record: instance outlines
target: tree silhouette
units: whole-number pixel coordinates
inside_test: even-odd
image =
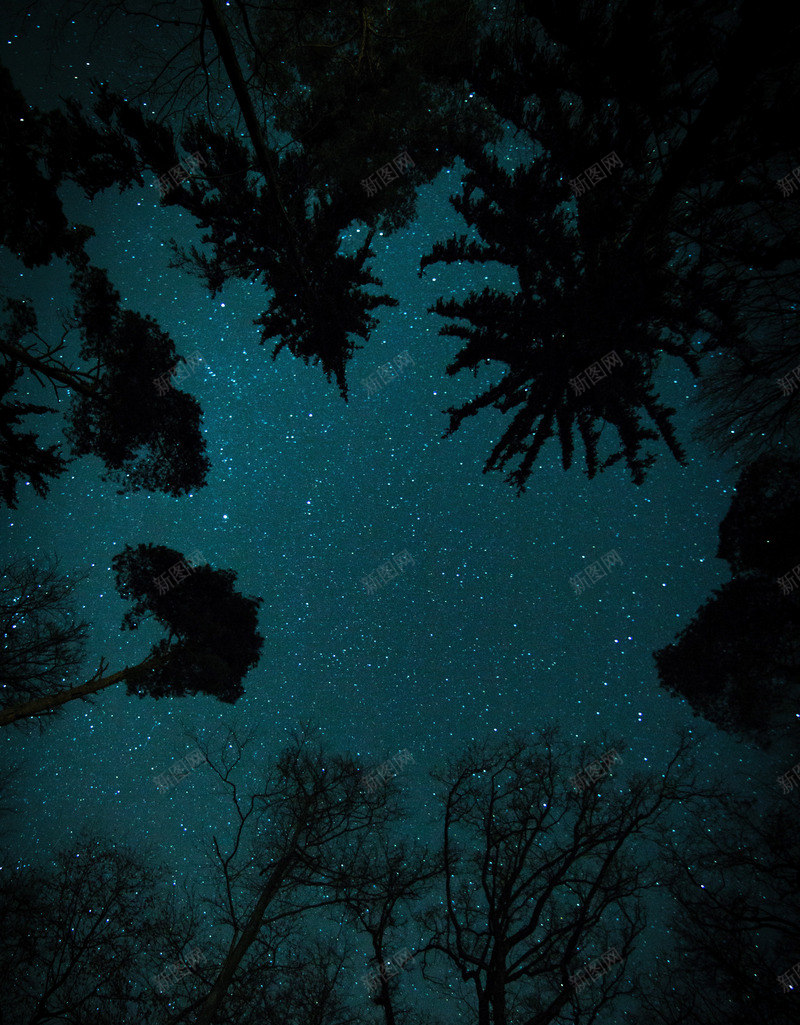
[[[263,328],[262,344],[277,337],[273,358],[285,347],[306,362],[320,363],[328,380],[335,380],[344,399],[348,394],[345,366],[358,347],[354,338],[366,339],[377,324],[369,311],[381,305],[397,305],[395,298],[365,292],[364,285],[381,283],[364,268],[374,231],[351,253],[340,235],[358,220],[385,233],[411,220],[417,184],[430,180],[458,154],[499,136],[499,126],[488,105],[468,94],[464,77],[478,33],[475,5],[458,0],[434,7],[414,0],[385,11],[340,4],[323,15],[321,9],[264,3],[254,11],[243,5],[224,8],[215,0],[204,0],[197,26],[183,26],[194,43],[217,50],[212,73],[206,60],[186,73],[202,75],[206,84],[223,67],[253,148],[243,146],[226,123],[221,129],[209,117],[196,117],[180,135],[181,148],[201,154],[204,169],[165,194],[163,204],[183,206],[208,233],[201,239],[212,251],[176,248],[176,266],[198,273],[214,295],[229,278],[260,280],[272,291],[270,307],[256,322]],[[90,180],[100,189],[108,186],[115,173],[124,188],[146,167],[160,178],[181,161],[171,128],[101,87],[92,123],[76,103],[58,126],[80,122],[77,134],[92,157],[80,166],[98,164],[100,171]],[[396,175],[391,188],[367,197],[360,183],[406,146],[418,157],[410,175]],[[296,133],[290,152],[280,151],[267,137],[271,121],[280,130]]]
[[[789,1025],[797,1019],[797,992],[784,992],[777,977],[792,969],[800,946],[800,906],[797,894],[798,839],[796,825],[797,793],[782,797],[777,796],[746,800],[726,794],[693,815],[689,827],[682,831],[680,844],[671,843],[665,882],[678,904],[670,927],[676,941],[668,976],[647,979],[642,989],[643,1014],[634,1020],[674,1025],[689,1021],[698,1025],[749,1025],[757,1014],[778,1025]]]
[[[797,526],[800,521],[800,458],[778,452],[762,456],[744,469],[737,482],[734,496],[727,514],[720,525],[718,557],[728,562],[734,575],[754,570],[773,577],[780,577],[800,563],[800,543]]]
[[[764,455],[741,473],[729,511],[720,525],[718,557],[729,562],[734,578],[715,591],[673,643],[654,653],[661,687],[689,701],[696,715],[702,715],[719,727],[767,748],[779,733],[796,732],[794,709],[800,677],[800,645],[797,638],[800,621],[800,590],[780,586],[777,578],[787,577],[800,562],[800,548],[796,535],[797,516],[800,509],[796,480],[800,460],[787,455]]]
[[[93,679],[71,689],[49,694],[7,708],[0,715],[0,726],[49,712],[72,700],[89,696],[124,680],[128,693],[157,698],[204,694],[232,704],[243,694],[242,678],[257,664],[264,638],[257,632],[257,610],[263,599],[243,596],[234,589],[236,574],[229,570],[214,570],[209,565],[194,566],[186,562],[178,551],[162,546],[140,544],[135,548],[128,546],[112,560],[120,594],[134,603],[123,619],[123,629],[136,629],[146,619],[153,619],[167,630],[168,636],[154,644],[146,660],[104,677],[107,662],[103,661]]]
[[[7,320],[0,335],[0,383],[3,398],[0,407],[0,462],[3,499],[12,507],[16,504],[16,479],[29,473],[36,493],[46,495],[48,478],[62,472],[66,465],[55,445],[41,448],[34,434],[13,431],[22,416],[52,411],[40,404],[11,402],[10,392],[25,371],[57,394],[66,388],[75,394],[66,430],[75,455],[97,454],[123,492],[146,488],[178,496],[204,484],[209,467],[200,426],[200,407],[190,395],[168,387],[160,397],[155,378],[170,374],[180,360],[172,341],[152,319],[121,307],[119,293],[112,288],[105,271],[91,266],[83,248],[93,230],[66,222],[57,192],[65,180],[73,180],[90,198],[113,183],[125,188],[141,176],[132,164],[132,149],[121,133],[105,132],[80,120],[74,103],[68,105],[68,115],[56,111],[46,115],[26,105],[4,68],[0,70],[0,95],[19,116],[5,121],[7,148],[0,162],[0,176],[10,202],[3,228],[3,242],[28,268],[48,263],[54,257],[64,257],[71,268],[71,285],[75,299],[73,313],[63,321],[64,333],[58,343],[49,342],[39,333],[36,313],[30,302],[8,297],[3,305]],[[87,370],[60,360],[73,330],[80,336],[80,359],[90,362]]]
[[[173,243],[175,257],[173,265],[199,275],[214,296],[228,279],[261,280],[273,292],[269,309],[255,322],[263,327],[261,343],[280,336],[273,350],[273,359],[285,347],[308,363],[320,362],[328,380],[335,379],[344,398],[348,395],[344,366],[357,347],[352,336],[366,338],[376,323],[369,311],[382,305],[397,306],[397,299],[364,291],[366,284],[381,284],[363,265],[370,254],[371,233],[353,254],[342,251],[339,236],[344,226],[331,213],[332,203],[323,201],[310,210],[310,192],[300,156],[284,155],[277,173],[273,168],[278,156],[258,134],[255,147],[260,174],[252,173],[252,154],[230,133],[215,132],[201,121],[181,136],[181,145],[203,155],[203,171],[164,194],[163,204],[183,206],[208,233],[201,240],[210,246],[210,253],[191,246],[186,250]],[[136,144],[138,161],[158,175],[181,161],[170,130],[141,114],[121,98],[108,93],[102,102],[110,124],[109,135],[124,131]]]
[[[435,312],[469,322],[442,329],[468,342],[447,369],[452,375],[467,366],[476,373],[484,360],[504,362],[504,377],[466,405],[451,410],[450,435],[465,418],[490,405],[503,412],[521,407],[485,465],[486,472],[519,457],[520,465],[506,478],[521,491],[546,440],[557,436],[565,468],[572,464],[575,430],[583,439],[589,476],[624,457],[635,482],[641,482],[654,457],[642,445],[661,435],[677,459],[684,456],[671,428],[672,410],[658,403],[651,381],[664,353],[676,357],[697,374],[701,352],[745,352],[754,328],[780,335],[788,321],[782,299],[800,284],[796,232],[781,226],[774,183],[795,143],[789,135],[792,86],[783,87],[777,69],[785,69],[791,84],[798,78],[793,53],[799,20],[793,15],[787,26],[788,39],[775,31],[774,10],[746,0],[735,13],[721,20],[718,3],[691,4],[691,25],[686,4],[645,10],[627,0],[599,6],[578,0],[557,5],[545,0],[511,3],[482,44],[471,82],[531,145],[533,164],[510,174],[479,153],[469,159],[470,169],[460,195],[452,201],[474,231],[435,248],[421,263],[498,261],[516,271],[520,288],[513,297],[488,291],[462,302],[437,302]],[[601,461],[598,424],[612,424],[621,447]],[[598,185],[576,185],[577,199],[571,202],[566,181],[594,165]],[[590,365],[596,368],[591,387],[575,396],[567,384]],[[601,357],[612,350],[622,362],[605,380]],[[622,169],[602,168],[600,157],[616,152]],[[784,117],[761,116],[776,103]],[[640,421],[646,414],[656,431]]]
[[[357,219],[387,234],[409,223],[416,214],[416,188],[432,180],[457,157],[500,137],[499,125],[489,105],[476,98],[467,81],[481,31],[481,9],[469,0],[446,0],[437,4],[408,0],[386,5],[262,3],[253,22],[255,76],[263,88],[269,90],[267,105],[275,109],[275,128],[289,136],[304,158],[304,169],[320,203],[333,202],[341,226]],[[416,166],[375,194],[367,196],[359,183],[405,147],[411,152]]]
[[[371,834],[354,867],[350,887],[344,898],[344,905],[349,916],[368,936],[371,949],[370,963],[373,967],[372,983],[366,982],[373,1004],[382,1010],[385,1025],[396,1025],[409,1012],[397,1006],[399,984],[396,963],[385,971],[387,961],[408,948],[402,938],[409,923],[409,911],[418,907],[420,900],[431,888],[434,881],[440,879],[443,866],[440,859],[424,848],[399,842],[384,829],[377,828]]]
[[[356,220],[387,234],[413,220],[418,184],[430,182],[463,151],[500,138],[502,130],[491,106],[475,95],[467,80],[487,12],[471,0],[444,0],[435,4],[412,0],[360,7],[342,1],[326,5],[264,0],[256,4],[221,4],[209,0],[172,14],[169,33],[160,33],[132,75],[148,70],[125,95],[147,98],[149,110],[157,112],[154,124],[173,124],[179,131],[200,120],[222,133],[243,121],[255,151],[248,165],[263,170],[260,139],[269,151],[271,132],[291,141],[280,148],[302,156],[312,203],[334,201],[341,229]],[[412,153],[416,166],[376,194],[367,196],[359,183],[405,147]],[[139,21],[144,31],[156,13],[147,3],[123,6],[127,24]],[[117,0],[100,0],[104,25],[95,29],[99,36],[123,10]],[[65,4],[64,25],[83,14],[80,3]],[[282,171],[266,174],[270,186],[281,192]]]
[[[75,275],[74,286],[78,298],[75,315],[84,340],[81,357],[96,360],[97,381],[91,397],[80,391],[74,400],[69,435],[77,455],[92,453],[99,455],[123,491],[145,488],[179,496],[203,485],[210,465],[205,453],[206,446],[200,430],[201,411],[196,399],[170,386],[160,396],[154,379],[170,374],[183,358],[177,356],[171,338],[162,332],[154,320],[119,308],[119,294],[111,287],[105,272],[87,267]]]
[[[294,920],[289,929],[265,928],[259,938],[259,944],[251,948],[246,972],[228,991],[215,1021],[229,1025],[352,1025],[357,1021],[348,1005],[343,980],[347,971],[346,956],[338,950],[333,942],[313,936],[312,929],[302,930]]]
[[[608,781],[591,783],[579,793],[564,778],[577,772],[588,757],[554,742],[554,731],[543,731],[534,748],[521,738],[470,749],[434,777],[442,783],[444,883],[443,899],[428,911],[424,921],[431,937],[425,945],[425,976],[437,981],[433,973],[441,964],[450,965],[469,987],[478,1025],[538,1025],[565,1020],[591,1020],[633,990],[625,984],[624,967],[644,926],[643,894],[659,877],[646,868],[642,856],[649,840],[662,840],[668,811],[678,800],[690,801],[700,793],[686,763],[688,740],[683,738],[663,774],[651,777],[636,776],[613,790]],[[585,987],[573,987],[571,976],[613,947],[622,961]]]
[[[613,245],[611,212],[621,213],[619,202],[603,205],[603,227],[582,214],[581,227],[588,221],[585,237],[577,238],[574,221],[566,207],[568,193],[561,173],[544,159],[509,175],[494,158],[475,155],[459,196],[450,200],[479,236],[478,242],[463,236],[436,245],[421,261],[421,269],[435,262],[499,262],[517,270],[521,290],[511,297],[491,288],[462,300],[438,300],[431,310],[448,318],[467,320],[467,326],[449,323],[439,331],[467,342],[446,370],[451,376],[466,367],[476,373],[486,361],[498,361],[507,367],[501,381],[458,409],[450,409],[449,437],[466,418],[491,405],[503,412],[521,407],[489,457],[483,472],[503,467],[517,456],[521,464],[506,477],[521,494],[544,443],[555,435],[561,447],[563,468],[571,467],[576,431],[584,444],[588,477],[624,458],[635,482],[640,484],[655,455],[641,451],[644,443],[662,436],[679,462],[685,459],[670,422],[674,410],[658,402],[652,378],[661,350],[679,358],[696,374],[698,355],[689,342],[698,325],[698,313],[677,302],[678,271],[664,244],[644,260]],[[620,449],[599,461],[600,425],[609,424],[618,432]],[[597,382],[589,386],[579,377],[590,367],[600,368]],[[604,368],[600,360],[614,351],[618,358]],[[642,425],[642,413],[647,414],[658,431]]]
[[[774,579],[754,574],[736,578],[715,591],[673,643],[655,653],[660,684],[673,694],[688,700],[694,711],[722,729],[753,741],[765,748],[780,734],[793,726],[800,675],[800,650],[797,639],[800,622],[800,603],[792,596],[782,597]]]
[[[700,410],[702,418],[695,429],[695,436],[720,455],[730,457],[745,465],[761,456],[777,450],[797,451],[797,439],[800,432],[800,408],[795,390],[788,393],[778,380],[789,376],[800,364],[800,349],[796,301],[797,291],[792,282],[789,270],[782,270],[785,281],[771,290],[771,304],[763,301],[760,320],[775,319],[777,308],[782,311],[782,324],[773,326],[769,336],[753,330],[747,339],[740,339],[735,350],[711,361],[701,389],[693,404]]]
[[[153,647],[151,655],[168,657],[169,662],[128,683],[129,692],[156,697],[203,693],[211,695],[227,703],[234,703],[243,693],[241,679],[257,664],[264,639],[258,632],[258,608],[263,599],[243,596],[234,589],[236,574],[230,570],[215,570],[207,565],[176,571],[184,561],[180,553],[167,547],[141,544],[134,548],[129,546],[112,560],[120,594],[134,603],[124,618],[124,628],[136,629],[145,618],[153,618],[168,631],[168,637]],[[170,574],[184,579],[160,593],[159,579],[164,577],[170,585]]]
[[[373,829],[397,816],[397,803],[389,786],[370,796],[361,791],[359,769],[351,757],[331,756],[304,734],[296,734],[264,777],[264,782],[248,799],[237,788],[235,771],[247,742],[231,731],[220,756],[208,757],[209,765],[225,786],[235,810],[233,834],[225,846],[214,838],[215,860],[220,868],[221,889],[215,905],[230,934],[224,959],[193,1020],[199,1025],[216,1021],[238,980],[249,977],[253,958],[259,956],[259,941],[283,922],[298,928],[304,915],[315,909],[335,908],[341,904],[353,881],[358,852]]]
[[[164,871],[148,865],[140,852],[133,852],[83,837],[70,847],[56,853],[51,867],[15,867],[9,858],[0,873],[0,929],[4,938],[0,959],[4,980],[2,1021],[19,1025],[33,1025],[56,1020],[82,1025],[91,1021],[101,1025],[138,1021],[155,1025],[154,1004],[149,992],[155,987],[142,963],[148,961],[156,974],[155,951],[176,945],[176,957],[196,923],[190,918],[170,920],[169,910],[156,885],[164,879]]]
[[[49,263],[53,256],[65,258],[75,245],[75,236],[70,237],[69,227],[57,190],[57,184],[41,165],[47,154],[46,137],[46,116],[36,109],[29,107],[21,93],[14,88],[10,72],[0,64],[0,108],[2,112],[2,131],[3,145],[0,149],[0,211],[1,215],[0,239],[5,247],[16,254],[26,267],[31,268]]]
[[[20,366],[7,363],[0,367],[0,499],[10,508],[14,509],[17,505],[17,487],[20,480],[29,482],[39,496],[44,497],[47,493],[51,479],[57,477],[65,470],[67,463],[58,452],[58,445],[40,446],[37,433],[18,430],[25,417],[53,412],[51,408],[37,404],[13,400],[10,396],[23,371]]]
[[[2,639],[0,650],[0,702],[3,707],[47,695],[69,674],[73,674],[83,662],[88,625],[75,617],[72,598],[75,581],[59,573],[57,561],[53,560],[38,565],[20,561],[5,568],[0,593],[0,632]]]

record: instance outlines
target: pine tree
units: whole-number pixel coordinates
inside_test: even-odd
[[[450,434],[468,416],[491,405],[503,412],[522,406],[486,464],[487,471],[520,457],[520,466],[507,478],[521,490],[546,439],[557,435],[565,467],[571,464],[575,426],[583,437],[589,475],[623,457],[638,483],[654,458],[641,447],[656,436],[640,418],[646,414],[677,459],[684,456],[671,427],[672,411],[658,402],[651,383],[664,354],[678,358],[696,375],[702,352],[713,388],[716,352],[745,360],[755,330],[777,339],[793,317],[783,302],[800,284],[795,214],[788,210],[788,227],[773,208],[778,199],[775,183],[796,145],[790,129],[798,82],[795,50],[800,24],[797,13],[781,18],[774,5],[745,0],[732,12],[718,2],[645,7],[630,0],[599,4],[583,1],[523,0],[492,19],[492,33],[483,41],[471,81],[534,150],[532,164],[510,175],[476,153],[456,205],[474,232],[436,248],[421,263],[496,260],[516,271],[520,286],[514,297],[473,297],[464,304],[436,304],[436,312],[469,320],[473,326],[444,329],[469,341],[447,370],[451,373],[497,359],[507,365],[504,378],[451,414]],[[574,398],[567,383],[612,349],[623,359],[615,372]],[[619,436],[620,448],[601,462],[598,425],[611,424]],[[619,162],[603,167],[602,155],[615,154]],[[497,331],[487,327],[491,315],[500,311]],[[568,180],[575,182],[573,199],[566,189]]]
[[[12,507],[16,502],[16,480],[29,475],[37,494],[45,496],[49,479],[64,471],[67,463],[55,445],[39,446],[35,433],[14,432],[22,417],[52,411],[42,404],[12,400],[12,389],[26,373],[58,394],[64,389],[74,393],[66,431],[75,455],[96,454],[103,460],[108,475],[124,492],[144,488],[178,496],[204,485],[209,467],[200,426],[200,407],[194,398],[172,387],[159,397],[156,377],[169,376],[180,361],[173,342],[152,318],[124,309],[104,270],[91,266],[84,247],[93,229],[67,223],[58,193],[65,181],[74,181],[89,198],[116,183],[121,189],[142,178],[132,162],[133,150],[121,133],[103,132],[80,119],[75,104],[67,103],[67,115],[59,111],[46,114],[27,106],[5,69],[0,68],[0,100],[6,105],[5,144],[0,161],[0,181],[6,202],[1,241],[29,268],[49,263],[54,257],[63,258],[70,268],[74,307],[59,341],[49,341],[39,333],[36,311],[30,302],[9,296],[4,303],[6,321],[0,334],[0,437],[1,497]],[[67,354],[77,332],[81,359],[89,363],[83,370]]]
[[[476,373],[487,360],[505,364],[503,377],[461,408],[448,410],[451,420],[446,436],[457,430],[464,418],[492,405],[502,412],[518,411],[488,459],[484,472],[503,467],[518,456],[521,464],[506,478],[522,493],[545,441],[557,437],[565,470],[572,465],[576,431],[584,445],[589,477],[623,458],[637,484],[656,457],[642,447],[661,435],[678,461],[685,458],[670,422],[674,410],[659,402],[652,378],[662,351],[679,359],[697,374],[697,355],[690,340],[702,316],[679,301],[680,270],[665,245],[652,249],[644,262],[614,245],[614,225],[623,214],[622,199],[610,197],[580,215],[580,235],[562,175],[546,158],[508,174],[495,159],[476,156],[454,205],[475,232],[438,244],[421,261],[421,270],[436,262],[500,263],[516,270],[521,288],[512,296],[489,288],[464,300],[438,300],[431,310],[452,320],[465,319],[468,324],[448,323],[440,332],[467,341],[446,370],[451,375],[466,367]],[[604,425],[613,426],[619,438],[619,449],[602,458],[599,443]],[[656,429],[641,422],[646,414]]]

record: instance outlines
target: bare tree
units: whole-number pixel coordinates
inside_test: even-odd
[[[718,798],[699,809],[679,843],[669,844],[671,867],[665,878],[676,904],[671,930],[676,941],[668,979],[656,976],[646,983],[641,994],[641,1015],[634,1020],[672,1025],[748,1025],[758,1019],[781,1025],[789,1025],[797,1020],[797,982],[792,990],[782,987],[778,977],[792,971],[800,950],[800,902],[798,898],[798,790],[781,793],[775,780],[759,780],[760,798],[742,798],[722,789]]]
[[[229,997],[265,958],[264,939],[277,943],[275,929],[291,925],[289,936],[296,936],[309,912],[324,914],[345,902],[360,855],[372,830],[387,823],[397,812],[397,800],[390,784],[371,796],[362,789],[360,768],[350,756],[330,755],[303,730],[280,755],[262,783],[249,797],[241,793],[236,777],[248,739],[240,739],[232,730],[220,756],[213,756],[198,742],[234,806],[234,830],[226,844],[214,837],[214,860],[222,879],[219,895],[210,904],[228,935],[224,955],[206,992],[174,1015],[173,1025],[186,1020],[195,1025],[211,1025],[224,1011]]]
[[[4,709],[23,701],[30,701],[51,693],[79,668],[83,661],[88,624],[77,619],[73,605],[74,585],[83,578],[59,574],[57,560],[52,558],[39,564],[20,560],[6,567],[0,587],[0,633],[2,637],[0,648],[0,704]]]
[[[119,1022],[153,1022],[154,977],[160,966],[160,951],[169,950],[171,959],[177,959],[197,929],[189,911],[174,916],[157,888],[163,871],[147,866],[148,855],[126,851],[86,837],[56,855],[52,867],[15,866],[6,858],[0,871],[0,929],[3,939],[0,962],[4,983],[0,1020],[5,1025],[42,1025],[55,1021],[76,1025],[114,1025]]]
[[[408,912],[416,909],[421,898],[441,875],[443,866],[441,858],[416,844],[409,845],[391,835],[387,830],[378,828],[371,835],[354,868],[352,883],[344,902],[351,918],[368,935],[372,951],[370,962],[375,967],[366,984],[375,1006],[382,1010],[385,1025],[395,1025],[407,1016],[397,1008],[399,954],[408,949],[408,926],[413,923]]]
[[[237,974],[214,1018],[215,1025],[354,1025],[361,1020],[353,1015],[344,996],[343,980],[347,972],[348,953],[333,939],[310,935],[311,929],[299,929],[297,921],[271,924],[262,929],[248,956],[246,970]],[[171,1021],[195,1021],[192,1013],[180,1011]],[[222,946],[215,964],[219,965],[225,960],[226,948]],[[189,1006],[197,1006],[194,999]],[[207,983],[203,992],[209,992]]]
[[[685,767],[689,743],[684,737],[661,776],[632,775],[622,784],[606,778],[577,792],[564,778],[589,759],[555,743],[555,731],[543,731],[535,747],[517,737],[493,746],[472,747],[436,777],[443,786],[445,892],[441,901],[424,915],[431,938],[424,948],[425,975],[441,985],[440,966],[450,967],[473,991],[478,1025],[544,1025],[551,1022],[587,1023],[633,990],[625,978],[625,966],[645,925],[643,895],[656,880],[641,858],[648,841],[663,838],[668,810],[677,802],[692,800],[699,792]],[[575,974],[600,955],[607,955],[605,967],[584,987]]]

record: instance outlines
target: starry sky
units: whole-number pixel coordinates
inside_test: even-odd
[[[730,501],[734,473],[689,437],[698,413],[690,404],[696,386],[684,370],[666,360],[658,380],[662,400],[677,407],[676,426],[690,458],[682,468],[663,446],[644,486],[636,487],[620,465],[589,481],[579,460],[565,473],[555,444],[545,448],[523,497],[483,466],[505,423],[500,413],[483,411],[445,441],[446,409],[475,395],[498,371],[445,376],[457,342],[437,335],[443,320],[426,309],[440,296],[464,296],[475,288],[513,286],[503,268],[435,265],[418,277],[419,259],[433,244],[465,229],[447,197],[458,189],[463,168],[455,165],[419,191],[418,217],[407,229],[374,239],[372,269],[400,305],[377,311],[379,325],[348,367],[351,396],[346,404],[318,367],[307,366],[284,350],[275,362],[252,322],[267,306],[263,286],[236,282],[212,300],[200,282],[168,268],[168,237],[195,244],[199,237],[187,213],[160,207],[155,183],[88,201],[65,190],[67,215],[96,229],[87,249],[95,265],[106,268],[126,307],[154,317],[186,357],[198,352],[204,363],[181,387],[199,399],[211,468],[206,487],[180,500],[157,494],[117,495],[94,457],[75,462],[43,501],[25,487],[2,535],[3,558],[57,554],[63,571],[89,575],[76,589],[77,604],[91,625],[87,679],[102,655],[114,670],[140,661],[157,635],[118,629],[127,607],[115,590],[110,559],[126,545],[150,542],[201,553],[213,567],[234,569],[242,593],[261,596],[260,629],[265,638],[260,664],[244,680],[245,696],[232,708],[205,697],[152,701],[109,688],[92,704],[73,702],[39,734],[34,730],[4,731],[3,760],[24,765],[17,813],[6,820],[6,840],[23,861],[45,856],[89,825],[118,840],[149,840],[178,877],[195,873],[226,809],[209,800],[209,781],[202,767],[167,793],[158,793],[152,779],[193,747],[184,731],[219,744],[226,722],[254,731],[255,759],[273,757],[301,721],[312,721],[332,748],[378,762],[407,747],[416,761],[401,778],[417,815],[435,814],[428,771],[469,742],[517,730],[526,735],[554,722],[578,743],[606,731],[627,741],[626,763],[631,769],[662,765],[675,744],[674,726],[693,728],[699,762],[712,775],[748,777],[766,757],[693,718],[690,708],[659,689],[651,652],[674,639],[712,589],[728,578],[725,564],[715,558],[718,525]],[[65,34],[54,62],[47,26],[31,18],[5,20],[4,59],[28,101],[49,109],[66,93],[87,97],[90,78],[120,75],[124,47],[94,48],[85,29]],[[5,290],[33,298],[45,335],[70,299],[63,265],[27,271],[6,253],[0,262]],[[581,596],[573,595],[568,578],[613,548],[624,562]],[[372,595],[365,592],[360,578],[406,549],[415,565]],[[360,380],[406,350],[415,364],[370,396]],[[509,169],[525,155],[508,142],[500,150]],[[353,226],[350,243],[364,237],[364,227]]]

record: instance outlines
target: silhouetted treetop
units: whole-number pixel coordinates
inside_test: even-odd
[[[481,29],[481,9],[470,0],[442,0],[436,3],[407,0],[390,4],[355,5],[342,1],[327,5],[267,2],[260,5],[254,24],[256,75],[268,94],[266,104],[275,110],[275,127],[291,137],[293,149],[303,154],[312,186],[320,201],[332,200],[342,212],[342,225],[356,218],[385,233],[409,223],[415,215],[417,185],[431,181],[455,158],[500,137],[500,124],[490,107],[468,85]],[[404,148],[410,151],[416,167],[374,195],[366,197],[359,183]]]
[[[111,477],[119,483],[122,491],[146,488],[178,496],[203,485],[210,465],[205,453],[206,445],[200,429],[201,411],[198,402],[186,393],[169,386],[159,395],[155,378],[170,374],[181,360],[171,339],[152,318],[121,308],[119,294],[110,284],[104,271],[86,266],[73,274],[73,286],[76,296],[75,317],[83,339],[82,358],[96,360],[97,378],[92,395],[78,393],[73,402],[69,435],[77,455],[93,452],[103,460]]]
[[[50,482],[48,478],[56,478],[66,469],[67,462],[59,453],[58,444],[42,446],[35,431],[18,430],[29,416],[55,412],[52,408],[38,404],[16,401],[11,396],[17,382],[23,372],[22,367],[12,363],[6,363],[0,367],[0,498],[9,508],[16,509],[18,496],[17,489],[19,481],[29,483],[41,498],[47,494]]]
[[[788,727],[796,729],[796,711],[800,673],[800,605],[795,594],[783,597],[775,580],[759,574],[751,574],[736,578],[715,591],[673,643],[654,653],[661,686],[688,701],[697,715],[701,715],[722,729],[750,739],[765,748]]]
[[[168,637],[152,647],[151,657],[168,656],[164,663],[132,673],[128,683],[128,692],[157,697],[204,693],[233,704],[243,693],[241,680],[258,661],[264,638],[257,631],[260,598],[245,597],[235,590],[236,574],[229,570],[216,570],[207,565],[175,570],[185,560],[178,551],[159,545],[141,544],[134,548],[129,546],[111,560],[121,597],[133,601],[133,607],[124,617],[123,628],[136,629],[145,618],[152,618],[168,631]]]
[[[557,169],[543,159],[508,174],[494,158],[480,157],[466,174],[461,193],[450,200],[478,238],[454,237],[421,259],[421,270],[433,262],[498,262],[515,269],[521,286],[514,296],[487,289],[464,300],[438,300],[431,310],[451,320],[440,332],[467,341],[446,370],[451,375],[466,367],[476,372],[484,361],[499,361],[508,367],[502,379],[462,407],[450,410],[449,436],[465,418],[490,405],[504,412],[521,407],[486,463],[485,473],[520,457],[519,467],[506,478],[522,492],[545,441],[556,436],[561,447],[564,469],[571,467],[576,431],[583,442],[589,477],[623,458],[637,484],[656,457],[643,446],[662,437],[678,461],[685,459],[670,422],[674,411],[657,400],[652,376],[662,352],[677,358],[696,374],[699,351],[691,343],[697,329],[712,326],[714,316],[686,298],[701,299],[706,288],[677,262],[665,241],[640,254],[616,245],[625,211],[618,196],[592,208],[590,215],[570,209],[567,187]],[[614,427],[620,446],[603,457],[598,446],[603,425]],[[589,367],[600,368],[594,384],[585,375]],[[604,368],[601,359],[612,352],[618,357]],[[452,321],[466,319],[467,327]]]
[[[57,393],[65,387],[75,392],[68,433],[75,455],[97,454],[123,491],[145,488],[177,496],[204,485],[209,466],[200,429],[200,409],[193,397],[169,387],[160,396],[154,378],[171,372],[180,359],[170,338],[153,319],[124,309],[104,270],[90,266],[84,243],[95,233],[89,226],[68,223],[62,211],[59,188],[71,180],[90,198],[115,183],[122,189],[142,179],[133,147],[119,126],[110,124],[111,104],[103,89],[95,107],[101,114],[89,125],[76,101],[67,101],[67,112],[43,113],[27,105],[5,69],[0,67],[0,99],[6,98],[5,140],[0,157],[0,188],[7,206],[1,241],[27,268],[49,263],[55,257],[64,257],[71,267],[71,285],[75,298],[73,316],[65,319],[61,341],[50,341],[40,334],[33,304],[17,298],[5,299],[7,319],[0,337],[3,394],[7,396],[25,369]],[[15,479],[28,474],[37,493],[46,494],[47,479],[63,471],[65,464],[55,447],[39,447],[34,434],[13,431],[22,416],[50,411],[39,403],[6,400],[0,408],[2,496],[10,506],[16,502]],[[63,358],[71,331],[80,333],[80,358],[91,361],[89,369],[80,369]],[[155,130],[156,143],[163,147],[164,137]]]
[[[720,542],[717,557],[726,560],[735,574],[753,570],[774,577],[782,577],[800,563],[800,457],[778,453],[764,455],[745,468],[739,478],[729,510],[719,528]]]
[[[470,341],[447,372],[499,358],[512,368],[501,382],[451,414],[450,434],[465,417],[491,405],[503,412],[523,406],[490,457],[485,469],[500,468],[516,456],[521,464],[508,478],[521,491],[544,442],[557,434],[565,467],[572,461],[574,428],[583,436],[589,475],[623,457],[638,483],[654,458],[643,446],[660,435],[677,458],[683,454],[671,427],[672,411],[659,403],[649,384],[664,353],[678,357],[696,374],[700,353],[746,352],[754,330],[778,335],[792,318],[786,304],[800,281],[795,213],[778,217],[776,181],[796,145],[789,128],[798,75],[793,49],[800,22],[795,12],[787,21],[787,39],[777,32],[776,10],[746,0],[733,10],[717,2],[644,8],[627,0],[606,4],[530,0],[493,11],[470,82],[532,144],[532,166],[510,176],[479,153],[468,156],[469,172],[456,206],[471,227],[474,246],[452,240],[422,261],[496,260],[517,270],[522,301],[499,299],[436,306],[436,312],[465,317],[474,327],[445,330]],[[618,351],[623,365],[579,396],[580,413],[562,398],[568,380],[610,350]],[[621,441],[617,451],[598,450],[598,425],[612,423]],[[565,185],[582,177],[572,201]],[[605,154],[617,155],[611,167],[599,163]],[[499,329],[493,333],[486,325],[499,316]],[[608,407],[607,391],[619,391]],[[775,103],[784,116],[772,116]],[[782,71],[792,86],[781,85]]]
[[[250,151],[230,132],[219,132],[199,119],[181,136],[181,148],[200,155],[203,163],[180,184],[170,185],[161,202],[182,207],[194,217],[199,227],[207,230],[201,241],[208,249],[173,247],[176,255],[173,265],[198,274],[214,296],[230,277],[261,282],[273,292],[269,309],[255,322],[263,327],[262,343],[279,336],[272,358],[284,347],[307,362],[320,363],[329,381],[335,379],[343,397],[347,397],[345,365],[357,347],[353,336],[366,338],[377,323],[369,312],[377,307],[398,305],[392,297],[366,292],[364,286],[381,284],[363,265],[370,255],[371,232],[353,254],[343,251],[339,234],[347,224],[333,199],[315,196],[308,177],[307,161],[297,153],[280,155],[259,138],[259,150],[269,171],[266,182]],[[125,130],[135,142],[137,162],[161,177],[181,160],[172,131],[138,111],[120,97],[106,92],[102,101],[111,134]]]
[[[761,456],[741,473],[727,514],[720,525],[718,557],[727,561],[735,577],[703,603],[692,621],[673,642],[654,654],[662,687],[688,700],[697,715],[703,715],[722,729],[739,734],[766,748],[781,731],[798,726],[793,710],[800,681],[800,589],[791,572],[800,564],[800,544],[797,527],[800,522],[799,457],[781,452]]]
[[[2,113],[2,144],[0,148],[0,234],[1,243],[17,255],[27,268],[48,264],[53,256],[65,257],[72,247],[68,226],[57,191],[58,182],[46,174],[42,166],[48,155],[46,139],[47,116],[28,106],[21,93],[15,89],[10,73],[0,64],[0,109]]]

